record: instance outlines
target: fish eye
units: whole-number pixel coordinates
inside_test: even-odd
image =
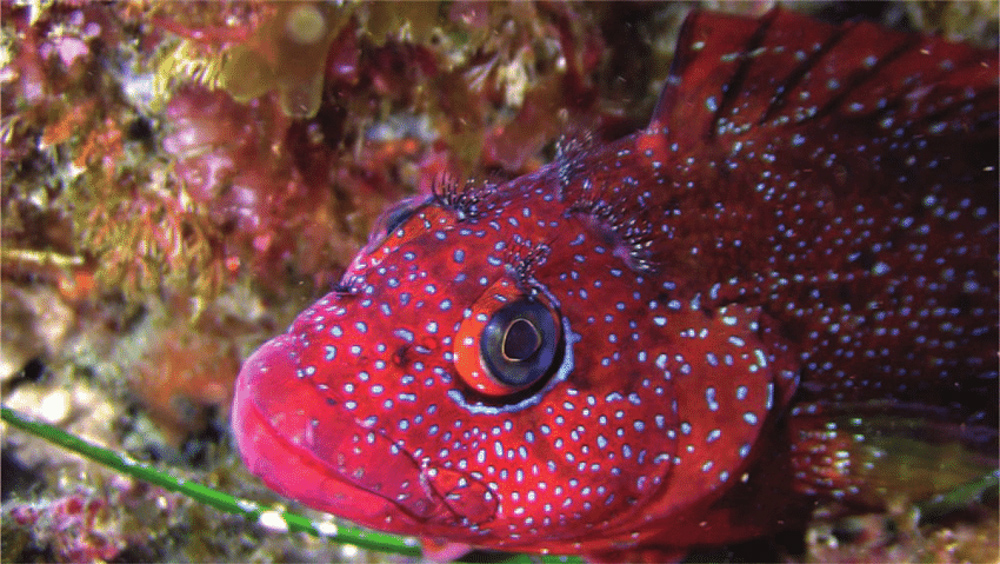
[[[483,330],[480,339],[480,353],[483,366],[497,383],[510,388],[519,390],[532,385],[548,372],[555,358],[557,330],[553,316],[544,305],[529,298],[523,298],[507,305],[495,312]]]
[[[479,393],[490,396],[506,396],[532,387],[551,373],[562,343],[557,314],[536,297],[525,295],[512,284],[502,281],[500,285],[486,292],[473,306],[473,314],[460,325],[455,347],[455,365],[463,381]]]

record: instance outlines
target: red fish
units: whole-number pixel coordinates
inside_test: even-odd
[[[502,185],[446,183],[431,196],[404,201],[388,212],[337,288],[300,314],[286,333],[268,342],[244,364],[237,385],[232,424],[241,455],[253,472],[281,494],[373,528],[475,546],[534,552],[635,555],[747,538],[780,528],[813,496],[860,497],[862,490],[821,460],[844,413],[860,428],[870,414],[924,413],[954,424],[993,424],[997,414],[998,220],[998,55],[934,38],[893,32],[865,22],[834,27],[780,10],[758,20],[696,12],[684,25],[674,65],[649,127],[609,145],[570,144],[551,165]]]

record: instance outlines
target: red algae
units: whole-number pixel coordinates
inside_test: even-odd
[[[132,391],[165,436],[166,443],[178,449],[191,434],[205,431],[211,413],[218,412],[221,417],[225,418],[232,393],[232,374],[239,366],[235,344],[223,334],[190,326],[184,318],[179,323],[156,333],[157,341],[145,355],[129,385]]]

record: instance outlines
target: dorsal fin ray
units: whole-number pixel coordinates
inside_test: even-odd
[[[746,227],[746,219],[772,213],[776,206],[760,185],[781,178],[784,184],[768,189],[796,188],[788,197],[805,195],[829,206],[822,213],[832,220],[837,205],[873,205],[879,202],[920,200],[960,176],[972,202],[996,209],[996,191],[983,188],[996,185],[998,55],[933,37],[889,31],[865,21],[837,27],[777,8],[760,20],[704,12],[691,15],[680,33],[679,48],[666,85],[647,130],[598,152],[583,151],[560,162],[561,198],[594,215],[620,232],[622,224],[631,226],[624,243],[640,256],[633,265],[698,263],[699,269],[712,269],[711,261],[740,265],[739,256],[679,256],[688,252],[680,225],[675,230],[672,218],[683,209],[687,223],[693,213],[702,215],[704,225],[691,227],[692,241],[714,231],[724,238]],[[719,207],[741,208],[743,219],[718,217]],[[848,202],[859,195],[865,202]]]
[[[647,130],[596,151],[585,151],[557,165],[561,199],[619,235],[615,252],[630,252],[629,266],[658,273],[672,297],[699,299],[705,309],[736,302],[764,307],[790,334],[807,336],[805,346],[818,347],[827,328],[817,309],[830,308],[849,313],[879,311],[902,319],[911,313],[909,303],[945,303],[956,311],[996,312],[995,293],[970,289],[996,288],[995,249],[984,245],[997,237],[998,70],[997,53],[926,36],[891,32],[865,22],[834,26],[779,9],[761,20],[706,13],[694,14],[686,23],[668,84]],[[915,342],[908,354],[934,362],[920,340],[942,331],[929,320],[900,326],[900,340]],[[963,380],[969,389],[986,389],[996,364],[927,372]],[[880,341],[875,324],[866,317],[854,338]],[[842,379],[814,376],[809,393],[823,394],[827,383],[839,386]],[[909,398],[921,373],[894,374]],[[963,338],[969,358],[986,358],[981,342]],[[858,402],[874,391],[857,386],[844,394]],[[996,334],[996,325],[966,328]],[[928,285],[930,276],[945,277],[945,282]]]
[[[922,88],[948,89],[949,85],[961,84],[963,89],[996,86],[996,63],[983,60],[982,51],[936,38],[890,31],[868,22],[851,23],[838,27],[776,9],[760,20],[698,12],[688,19],[680,35],[679,46],[666,86],[654,112],[649,129],[656,132],[666,126],[674,131],[673,140],[683,142],[677,131],[696,133],[710,140],[723,134],[739,135],[755,125],[777,127],[814,121],[830,116],[856,116],[875,117],[899,105]]]

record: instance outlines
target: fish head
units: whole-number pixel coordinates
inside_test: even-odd
[[[718,488],[741,466],[766,414],[774,405],[774,367],[765,369],[761,351],[730,355],[730,367],[714,368],[680,354],[703,345],[681,342],[681,335],[711,321],[698,307],[677,309],[667,325],[663,290],[592,213],[578,213],[550,203],[558,199],[555,169],[462,202],[440,197],[404,201],[387,213],[336,289],[299,315],[287,333],[268,342],[244,364],[237,385],[233,425],[241,454],[254,473],[283,495],[376,529],[495,547],[569,546],[595,531],[617,531],[627,538],[635,524],[672,511]],[[727,424],[727,400],[755,419],[716,439]],[[710,322],[733,326],[754,312],[730,313]],[[683,436],[700,434],[697,466]],[[686,453],[691,475],[676,469]],[[699,369],[710,370],[713,375],[697,383]],[[675,386],[681,377],[695,385]]]
[[[592,223],[526,203],[499,202],[475,215],[430,198],[403,202],[385,214],[370,241],[345,274],[341,286],[300,314],[287,333],[268,342],[244,364],[237,386],[233,425],[240,450],[250,469],[282,494],[376,529],[482,544],[495,540],[528,542],[533,536],[568,537],[641,508],[637,501],[654,494],[670,469],[675,442],[663,429],[675,426],[677,416],[669,410],[670,381],[640,383],[641,366],[632,366],[607,338],[607,327],[591,350],[581,350],[579,331],[587,319],[629,316],[615,296],[622,288],[579,280],[581,246],[551,243],[589,240]],[[596,256],[589,267],[621,274],[626,263],[611,253]],[[579,297],[582,283],[610,310]],[[626,354],[637,362],[647,355],[632,351]]]

